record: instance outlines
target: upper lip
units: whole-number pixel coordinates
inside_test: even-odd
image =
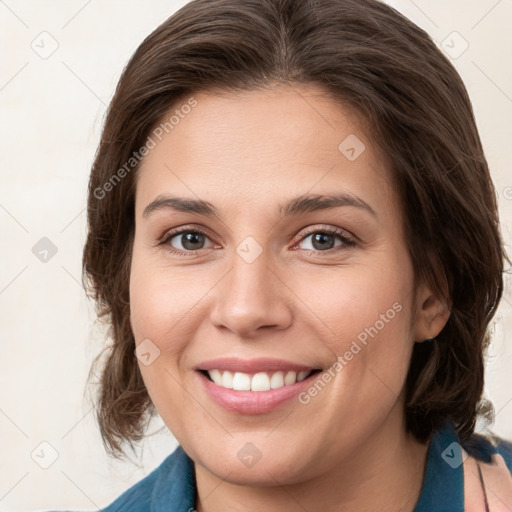
[[[317,367],[310,366],[280,359],[266,358],[246,359],[229,357],[231,358],[218,358],[205,361],[199,364],[196,368],[198,370],[210,370],[217,369],[223,371],[227,371],[249,373],[253,373],[275,371],[295,371],[297,372],[317,369]]]

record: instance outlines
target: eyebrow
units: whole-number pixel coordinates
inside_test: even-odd
[[[336,194],[304,195],[293,198],[285,203],[278,206],[277,210],[277,214],[282,217],[286,217],[308,213],[310,212],[341,207],[352,207],[359,208],[366,211],[378,219],[378,217],[375,211],[370,205],[360,198],[351,194],[345,193],[340,193]],[[143,218],[148,218],[153,212],[169,209],[181,212],[197,214],[220,219],[219,211],[210,203],[204,200],[160,195],[153,201],[146,206],[143,212]]]

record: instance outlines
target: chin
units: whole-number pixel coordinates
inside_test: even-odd
[[[310,472],[311,467],[299,465],[297,453],[293,454],[283,454],[276,448],[267,455],[263,453],[259,459],[254,458],[251,460],[249,455],[251,448],[247,446],[239,455],[231,456],[232,450],[227,447],[218,454],[213,451],[204,456],[198,458],[192,457],[201,467],[218,478],[237,485],[260,487],[275,487],[276,485],[293,484],[299,483],[309,477],[305,474]]]

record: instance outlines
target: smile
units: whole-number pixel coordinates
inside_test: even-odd
[[[201,370],[194,372],[200,378],[200,383],[210,400],[230,412],[248,415],[254,415],[268,413],[282,406],[308,388],[321,370],[306,370],[298,373],[291,371],[285,373],[278,371],[274,373],[260,372],[253,375],[240,372],[219,371],[220,370]],[[215,383],[213,377],[222,379],[219,384]],[[225,387],[224,383],[229,385],[231,380],[231,387]],[[275,388],[270,387],[273,382]]]
[[[261,372],[253,374],[238,372],[224,371],[216,369],[205,371],[205,374],[217,385],[227,389],[231,389],[241,391],[251,391],[258,392],[267,391],[271,389],[278,389],[284,386],[289,386],[302,381],[313,373],[320,370],[304,370],[299,372],[293,371]]]

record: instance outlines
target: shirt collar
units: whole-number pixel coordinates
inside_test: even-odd
[[[427,454],[427,459],[422,489],[418,500],[413,512],[464,512],[464,490],[462,450],[457,433],[451,421],[447,420],[434,434],[431,440]]]
[[[194,464],[192,460],[186,453],[180,444],[173,454],[165,460],[163,464],[168,466],[161,469],[160,477],[156,482],[152,492],[151,501],[151,512],[168,512],[172,511],[189,512],[195,511],[196,482]]]

